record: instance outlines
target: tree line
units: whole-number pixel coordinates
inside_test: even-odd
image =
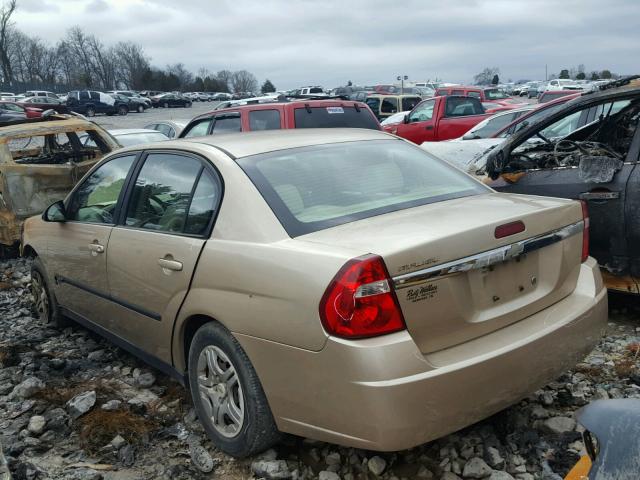
[[[17,29],[11,18],[17,7],[17,0],[9,0],[0,7],[0,77],[5,86],[20,84],[43,85],[58,85],[70,88],[91,88],[101,90],[119,89],[177,91],[254,92],[258,90],[258,82],[253,74],[245,70],[236,71],[222,70],[213,73],[202,67],[196,74],[189,71],[184,64],[179,63],[160,68],[152,65],[150,58],[138,43],[121,41],[113,45],[106,45],[96,37],[77,26],[68,30],[63,38],[55,44],[49,44],[36,36],[29,35]],[[269,88],[274,86],[267,80],[263,86]]]

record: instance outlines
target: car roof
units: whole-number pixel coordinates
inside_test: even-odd
[[[321,99],[306,99],[308,100],[276,101],[260,103],[238,104],[204,113],[193,118],[190,122],[192,121],[210,117],[215,115],[246,110],[290,109],[305,108],[308,104],[309,108],[340,106],[354,106],[356,103],[360,108],[369,109],[365,103],[351,100],[333,99],[319,100]]]
[[[135,129],[112,129],[107,131],[111,134],[115,136],[120,135],[137,134],[150,133],[154,134],[161,133],[156,130],[152,129],[147,129],[141,128]]]
[[[177,148],[188,148],[189,144],[208,145],[224,152],[234,159],[265,153],[294,148],[345,142],[379,140],[403,140],[379,130],[348,128],[320,128],[318,129],[302,129],[274,130],[213,135],[146,144],[145,149],[157,148],[162,149]],[[118,150],[121,152],[127,150],[139,150],[141,146]]]

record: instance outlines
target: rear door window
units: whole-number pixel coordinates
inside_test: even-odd
[[[273,109],[268,110],[257,110],[249,112],[249,122],[251,131],[281,129],[280,111]]]
[[[240,115],[236,114],[232,116],[228,115],[216,117],[212,133],[221,133],[240,132],[242,131]]]
[[[180,233],[184,230],[194,187],[204,167],[200,161],[194,158],[176,154],[153,153],[148,155],[136,179],[127,210],[125,222],[127,226],[157,231],[166,232]]]
[[[379,124],[369,110],[362,108],[357,109],[352,106],[338,106],[334,107],[326,107],[298,108],[294,110],[295,128],[363,128],[380,130]]]
[[[398,110],[398,99],[396,98],[383,98],[382,104],[381,107],[381,112],[384,113],[396,113]]]
[[[89,92],[85,91],[81,91],[80,93],[79,91],[79,99],[82,100],[88,100],[90,99]]]

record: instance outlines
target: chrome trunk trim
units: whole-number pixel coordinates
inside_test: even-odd
[[[581,221],[544,234],[463,258],[417,271],[393,277],[394,289],[400,289],[416,285],[428,280],[435,280],[472,270],[484,268],[506,261],[561,241],[583,231],[585,222]]]

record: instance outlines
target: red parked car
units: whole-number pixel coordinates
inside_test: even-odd
[[[180,138],[186,138],[220,133],[241,132],[263,130],[305,128],[363,128],[380,130],[381,126],[373,113],[366,104],[358,102],[334,100],[306,100],[304,101],[288,101],[237,105],[203,114],[193,119],[181,132]]]
[[[37,118],[41,117],[43,109],[38,108],[34,107],[30,107],[24,106],[16,102],[6,101],[0,101],[4,105],[4,109],[24,113],[27,118]]]
[[[26,108],[32,108],[39,109],[43,111],[51,109],[59,113],[65,114],[69,112],[69,110],[65,104],[60,100],[56,98],[39,96],[34,96],[32,97],[28,97],[18,102],[21,105]]]
[[[486,112],[479,99],[466,96],[442,96],[424,100],[415,107],[410,113],[406,115],[402,123],[383,126],[384,130],[418,144],[428,141],[438,141],[447,140],[459,137],[491,114]]]
[[[513,98],[503,91],[495,87],[480,87],[458,86],[451,86],[449,87],[441,87],[436,90],[436,96],[442,96],[457,95],[468,96],[477,98],[482,102],[489,102],[506,106],[520,105],[524,102],[522,102]]]

